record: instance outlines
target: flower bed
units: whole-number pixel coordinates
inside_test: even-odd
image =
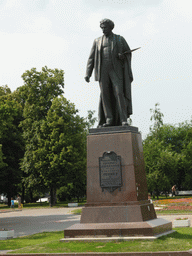
[[[171,199],[159,200],[154,202],[155,206],[159,206],[161,207],[162,205],[162,209],[160,209],[160,211],[163,210],[179,210],[188,211],[192,211],[192,198],[185,198],[181,199]]]
[[[154,203],[159,205],[160,204],[164,205],[172,203],[179,203],[183,202],[190,203],[192,204],[192,198],[182,198],[178,199],[170,199],[158,200],[154,201]]]

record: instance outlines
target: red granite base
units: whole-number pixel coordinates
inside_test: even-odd
[[[153,204],[149,202],[151,201],[146,200],[146,201],[135,202],[131,202],[131,204],[128,203],[124,205],[116,204],[118,205],[114,205],[106,204],[108,205],[95,206],[91,207],[91,206],[83,208],[82,210],[81,223],[109,223],[130,222],[138,222],[150,220],[156,218],[156,215]]]
[[[82,238],[91,237],[111,237],[116,236],[114,237],[141,236],[152,236],[166,232],[171,231],[172,229],[172,222],[162,219],[155,219],[153,220],[141,222],[117,223],[102,223],[80,224],[76,224],[64,230],[64,237],[67,238],[77,238],[84,237]]]
[[[172,223],[162,219],[157,219],[153,204],[148,199],[147,183],[145,169],[143,154],[142,141],[140,133],[133,131],[128,128],[122,131],[117,128],[111,132],[109,127],[106,131],[101,129],[99,133],[91,134],[87,137],[87,202],[82,212],[80,224],[76,224],[64,230],[65,238],[90,237],[99,237],[103,236],[107,237],[140,236],[153,236],[156,234],[164,233],[172,230]],[[115,156],[116,162],[109,160],[111,155]],[[104,157],[107,164],[103,165]]]

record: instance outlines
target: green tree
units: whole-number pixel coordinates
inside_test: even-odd
[[[153,197],[157,196],[157,199],[159,199],[159,193],[160,191],[164,191],[167,195],[167,192],[170,187],[170,183],[166,175],[162,172],[158,170],[156,170],[151,173],[148,173],[147,178],[148,188],[149,192],[150,190],[152,195],[153,193]]]
[[[39,72],[34,68],[25,72],[22,76],[24,81],[24,85],[18,88],[16,92],[15,91],[15,96],[23,106],[23,114],[24,120],[20,123],[23,131],[23,136],[25,143],[25,153],[23,158],[21,162],[21,168],[25,174],[23,181],[27,189],[31,190],[31,196],[33,195],[32,190],[39,188],[45,189],[43,180],[42,176],[34,176],[36,172],[35,164],[34,159],[34,153],[38,147],[38,137],[40,133],[40,128],[42,124],[43,120],[45,120],[48,112],[51,107],[53,99],[58,97],[63,93],[64,83],[64,74],[63,70],[54,69],[49,69],[45,66],[43,67],[41,72]]]
[[[181,180],[182,181],[181,186],[189,190],[191,190],[192,186],[192,127],[188,129],[185,140],[186,142],[183,148],[182,153],[184,157],[183,158],[183,162],[185,167],[184,172],[184,174]],[[192,122],[191,123],[192,125]]]
[[[39,176],[43,179],[46,186],[50,188],[51,194],[51,206],[55,204],[54,199],[54,194],[56,193],[56,189],[69,183],[73,183],[73,188],[72,192],[78,199],[81,194],[81,192],[85,190],[86,172],[86,134],[85,130],[86,124],[83,119],[78,115],[74,105],[66,100],[62,95],[60,98],[55,98],[52,103],[52,105],[47,114],[46,119],[42,121],[40,128],[40,132],[38,135],[37,149],[33,153],[34,166]]]
[[[145,165],[147,176],[148,188],[150,192],[155,191],[157,196],[159,195],[160,191],[164,191],[165,192],[169,191],[170,188],[172,183],[176,183],[177,181],[178,169],[178,162],[180,159],[177,153],[176,153],[172,151],[170,146],[166,147],[163,144],[163,142],[155,138],[146,138],[143,143],[143,149],[144,153]]]
[[[89,132],[89,129],[92,128],[97,120],[97,119],[95,116],[94,118],[95,110],[91,111],[93,110],[88,110],[88,115],[86,119],[87,127],[87,132]]]
[[[179,189],[188,188],[192,185],[191,172],[191,155],[192,150],[191,145],[191,132],[192,123],[186,122],[174,126],[167,124],[163,124],[163,115],[157,107],[159,104],[155,104],[155,110],[151,110],[152,114],[151,120],[155,121],[153,126],[150,130],[150,132],[146,138],[143,142],[143,146],[145,163],[149,190],[151,191],[155,190],[157,195],[161,191],[170,190],[173,184],[176,184]]]
[[[151,118],[150,119],[152,122],[154,119],[154,123],[153,127],[150,127],[150,130],[156,131],[157,130],[163,125],[163,116],[164,118],[163,112],[162,114],[159,107],[157,107],[161,104],[157,103],[155,105],[155,109],[150,109],[150,111],[152,114]]]
[[[2,150],[2,146],[0,143],[0,170],[4,167],[7,165],[4,163],[4,159]]]
[[[0,134],[1,154],[1,159],[3,154],[3,160],[4,164],[0,166],[1,171],[0,174],[0,193],[7,194],[8,198],[8,204],[10,205],[11,196],[17,195],[18,186],[21,181],[22,173],[19,167],[19,162],[22,157],[24,152],[22,134],[21,128],[18,127],[22,119],[22,108],[20,104],[14,98],[12,94],[10,89],[6,86],[7,87],[0,87],[0,92],[2,92],[0,98],[0,124],[1,122],[0,130]]]
[[[85,175],[86,165],[86,122],[77,113],[74,104],[70,103],[62,96],[64,84],[64,72],[58,69],[52,70],[44,67],[41,72],[37,72],[35,68],[23,74],[24,85],[17,90],[17,97],[23,106],[23,113],[24,119],[21,123],[25,144],[25,154],[20,166],[26,175],[25,180],[28,190],[40,187],[43,189],[49,188],[51,196],[50,205],[54,205],[55,201],[56,189],[72,182],[73,192],[77,197],[84,188],[85,191],[86,173]],[[89,120],[92,120],[91,115]]]
[[[11,89],[6,85],[2,86],[0,86],[0,96],[5,96],[6,95],[11,94]]]

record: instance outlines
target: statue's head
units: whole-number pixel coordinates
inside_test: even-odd
[[[106,36],[109,35],[112,30],[113,30],[114,26],[114,22],[112,20],[108,19],[104,19],[100,21],[100,26],[103,31],[103,32]]]

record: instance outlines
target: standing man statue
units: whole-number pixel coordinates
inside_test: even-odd
[[[119,35],[112,33],[114,26],[114,22],[108,19],[104,19],[100,22],[100,26],[102,30],[104,35],[94,40],[94,41],[89,58],[87,64],[86,74],[85,78],[86,82],[90,82],[90,78],[94,68],[95,74],[95,80],[99,82],[101,94],[100,93],[99,111],[98,118],[99,120],[98,127],[119,126],[128,126],[127,119],[132,113],[131,86],[131,82],[133,81],[133,77],[131,67],[131,52],[129,47],[127,43],[123,37]]]

